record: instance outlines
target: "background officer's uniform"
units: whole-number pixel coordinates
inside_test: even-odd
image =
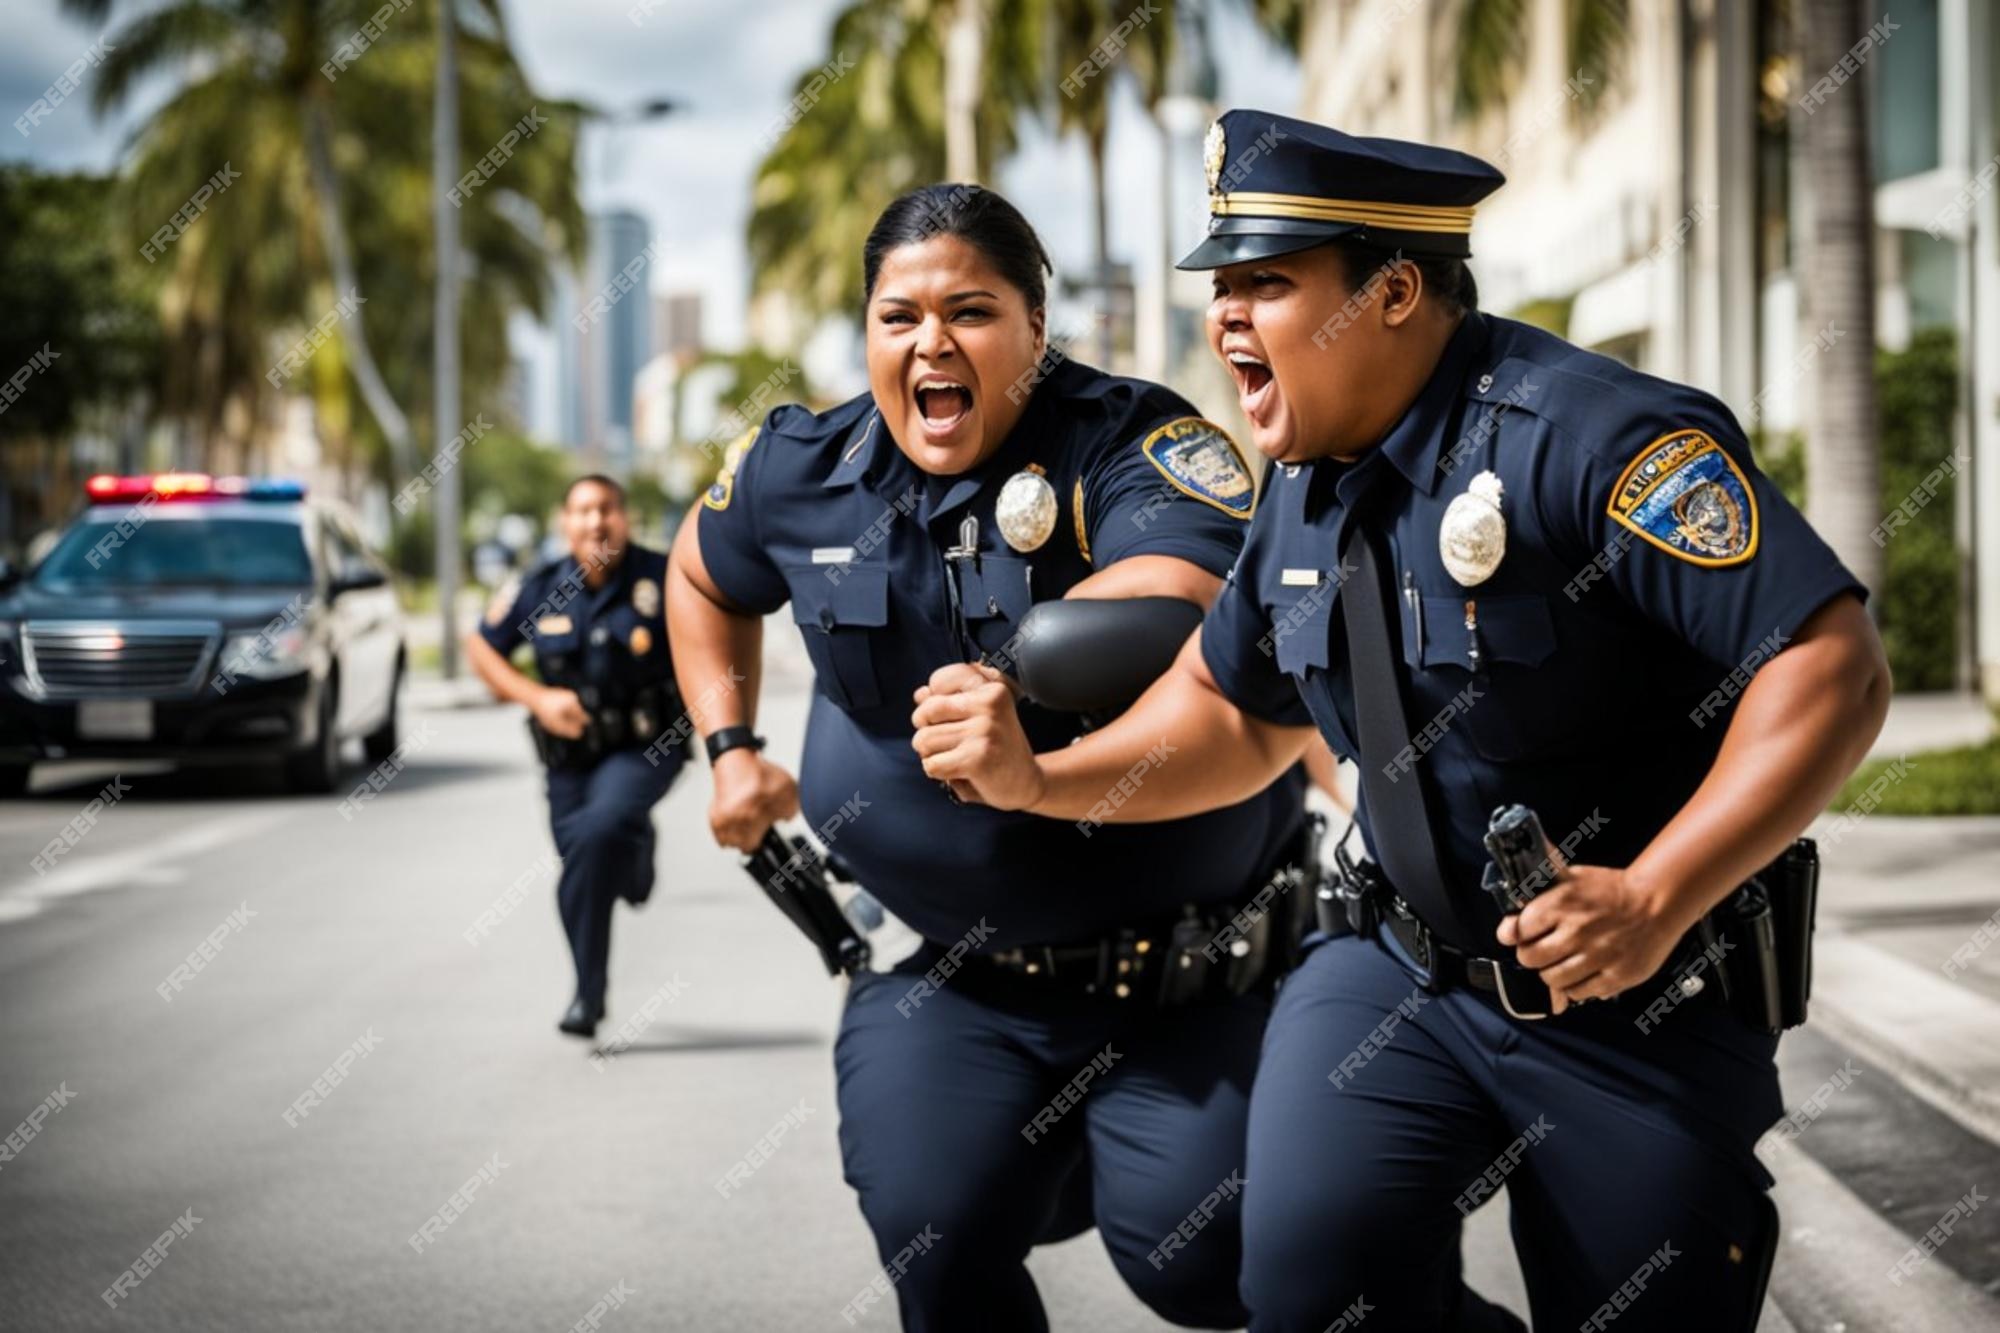
[[[1231,441],[1164,389],[1068,363],[1051,370],[999,452],[964,477],[928,477],[900,452],[867,395],[819,416],[783,407],[731,452],[699,523],[702,556],[713,582],[738,608],[763,615],[790,603],[818,679],[799,773],[804,813],[874,896],[931,942],[895,972],[856,978],[836,1048],[843,1163],[886,1262],[928,1226],[941,1239],[901,1275],[897,1291],[908,1330],[1037,1329],[1047,1326],[1023,1258],[1063,1220],[1064,1186],[1086,1151],[1097,1226],[1128,1285],[1168,1319],[1210,1327],[1240,1324],[1235,1187],[1249,1087],[1267,1005],[1258,993],[1161,1010],[1110,994],[1118,973],[1092,995],[1023,970],[1010,985],[974,961],[912,998],[914,985],[950,945],[990,929],[982,954],[1085,942],[1179,917],[1186,903],[1222,911],[1251,897],[1302,822],[1302,781],[1290,777],[1237,807],[1163,824],[1094,827],[953,802],[911,749],[913,694],[939,666],[983,654],[998,661],[1032,603],[1060,597],[1094,570],[1139,553],[1181,557],[1220,575],[1236,557],[1254,500],[1250,475]],[[1029,469],[1041,473],[1059,502],[1054,530],[1038,547],[1016,551],[1001,539],[994,508],[1004,482]],[[1033,1117],[1108,1047],[1108,1069],[1052,1128],[1028,1133]],[[1022,705],[1023,723],[1037,750],[1066,744],[1084,729],[1078,716]],[[1166,1263],[1147,1257],[1207,1197],[1215,1220]]]
[[[553,836],[562,863],[557,902],[577,972],[577,996],[594,1014],[603,1014],[613,901],[621,897],[636,905],[648,900],[655,878],[652,807],[666,794],[686,757],[685,738],[667,734],[681,715],[666,635],[664,601],[667,555],[631,542],[601,588],[590,589],[578,560],[567,556],[543,564],[497,596],[479,627],[482,638],[505,657],[524,641],[531,643],[540,680],[576,691],[593,720],[584,738],[571,742],[545,735],[529,720],[545,765]]]
[[[1487,815],[1503,803],[1527,803],[1579,863],[1628,865],[1692,794],[1713,763],[1734,709],[1715,694],[1739,665],[1754,670],[1833,597],[1864,591],[1756,465],[1731,413],[1708,394],[1646,376],[1520,323],[1472,313],[1452,337],[1428,385],[1379,447],[1349,465],[1332,459],[1275,469],[1242,558],[1202,630],[1203,655],[1222,691],[1246,711],[1286,724],[1310,722],[1362,772],[1358,822],[1374,859],[1406,901],[1425,879],[1445,909],[1428,929],[1469,956],[1513,959],[1493,938],[1499,914],[1480,886]],[[1244,1289],[1256,1330],[1321,1329],[1363,1295],[1383,1329],[1511,1325],[1457,1280],[1461,1217],[1492,1192],[1474,1184],[1499,1161],[1537,1328],[1579,1328],[1650,1260],[1643,1296],[1617,1316],[1620,1328],[1745,1327],[1769,1228],[1755,1141],[1781,1112],[1771,1037],[1751,1032],[1706,991],[1642,1034],[1634,1021],[1669,979],[1539,1022],[1512,1019],[1488,985],[1421,988],[1418,963],[1390,934],[1320,943],[1287,982],[1270,1025],[1251,1116]],[[1458,153],[1351,139],[1320,127],[1241,111],[1224,120],[1233,141],[1279,119],[1304,162],[1268,162],[1241,190],[1407,201],[1392,172],[1435,171],[1483,196],[1499,175]],[[1501,482],[1506,552],[1487,578],[1461,583],[1440,554],[1447,513],[1488,472]]]

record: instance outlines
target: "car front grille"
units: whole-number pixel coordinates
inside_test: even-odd
[[[102,623],[29,621],[23,629],[23,663],[30,679],[49,697],[146,696],[188,695],[198,688],[220,637],[218,625],[205,622],[148,622]]]

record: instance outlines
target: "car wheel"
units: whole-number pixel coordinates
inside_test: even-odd
[[[395,670],[390,693],[390,700],[386,717],[378,728],[364,737],[364,749],[367,760],[372,764],[378,764],[391,758],[398,747],[400,719],[403,703],[404,672],[400,661]]]
[[[340,743],[335,726],[337,685],[331,679],[321,693],[317,739],[312,745],[289,756],[286,762],[287,785],[295,792],[321,794],[332,791],[340,775]]]
[[[26,793],[31,769],[31,765],[0,765],[0,799],[17,797]]]

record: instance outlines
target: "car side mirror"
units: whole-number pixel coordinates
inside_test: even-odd
[[[372,567],[363,567],[347,571],[331,580],[329,591],[329,601],[349,592],[384,587],[388,581],[387,576],[381,571]]]
[[[0,556],[0,589],[8,588],[19,582],[22,576],[22,571],[12,561]]]

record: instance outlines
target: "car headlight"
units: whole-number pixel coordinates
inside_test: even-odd
[[[309,664],[309,638],[304,627],[292,626],[231,636],[225,643],[218,669],[220,676],[267,679],[283,677],[305,671]]]

